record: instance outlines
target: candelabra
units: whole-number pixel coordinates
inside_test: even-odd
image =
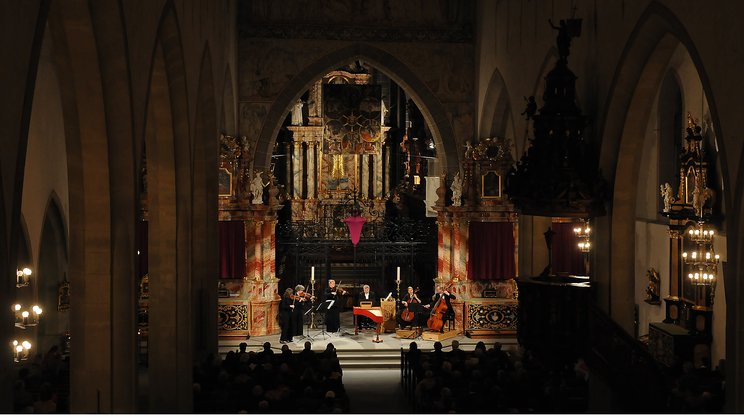
[[[589,276],[589,254],[591,250],[591,242],[590,240],[591,228],[588,220],[584,222],[583,227],[579,226],[575,227],[573,230],[576,236],[579,238],[578,247],[584,258],[584,264],[585,274]]]
[[[38,323],[43,312],[41,308],[37,305],[33,305],[31,312],[27,310],[23,310],[22,305],[18,304],[13,305],[13,310],[15,313],[15,326],[24,329],[27,327],[35,326],[39,324]]]
[[[397,299],[395,299],[399,302],[401,301],[400,296],[400,286],[401,282],[400,273],[400,268],[398,265],[397,270],[397,274],[395,282],[396,284]]]
[[[30,342],[26,341],[21,342],[20,344],[18,340],[13,340],[12,345],[14,349],[14,361],[19,362],[25,360],[27,360],[29,356],[29,352],[32,346]]]
[[[715,231],[706,227],[703,222],[699,222],[696,226],[690,227],[687,231],[687,238],[693,246],[688,250],[682,253],[683,262],[687,273],[687,277],[692,285],[699,286],[704,290],[705,286],[710,288],[710,302],[708,302],[708,296],[703,294],[702,299],[703,307],[712,307],[717,279],[718,265],[720,261],[720,255],[716,254],[714,248],[714,241]]]
[[[30,275],[32,274],[32,270],[27,267],[23,267],[25,268],[17,270],[17,278],[16,287],[20,288],[22,287],[26,287],[30,285]]]
[[[316,296],[315,293],[315,268],[313,265],[311,268],[311,277],[310,281],[311,287],[310,295],[312,296]],[[315,321],[314,323],[314,318],[315,310],[310,310],[311,315],[311,319],[310,326],[311,329],[316,328]],[[315,304],[314,303],[311,299],[311,305]]]

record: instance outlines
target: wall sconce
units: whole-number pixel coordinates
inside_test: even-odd
[[[32,346],[30,342],[26,341],[19,343],[18,340],[13,340],[12,344],[14,348],[14,361],[18,362],[29,359],[29,351]]]
[[[30,275],[32,274],[32,270],[25,266],[22,270],[17,270],[17,278],[16,287],[20,288],[25,287],[30,285]]]
[[[16,304],[12,307],[15,313],[15,326],[24,329],[27,327],[34,326],[38,325],[41,315],[43,312],[42,308],[37,305],[34,305],[31,312],[26,310],[22,310],[22,306],[20,304]]]

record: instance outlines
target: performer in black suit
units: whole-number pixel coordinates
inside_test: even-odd
[[[292,315],[292,336],[304,336],[304,314],[310,307],[311,302],[313,298],[309,294],[305,292],[305,287],[302,285],[297,285],[294,290],[295,292],[295,308]]]
[[[450,300],[456,299],[456,296],[448,291],[443,289],[441,286],[437,285],[435,289],[435,293],[432,297],[431,303],[424,305],[424,308],[432,309],[441,296],[444,299],[447,306],[447,310],[443,317],[445,324],[449,321],[455,319],[455,313]]]
[[[284,344],[288,342],[292,342],[292,335],[293,331],[292,324],[293,310],[295,309],[293,289],[291,288],[286,288],[279,306],[279,322],[281,329],[280,343]]]
[[[337,287],[334,279],[329,279],[328,284],[328,288],[325,289],[325,301],[331,300],[334,301],[333,305],[328,310],[326,314],[326,331],[333,333],[338,332],[340,327],[340,309],[341,303],[340,296],[349,294],[348,292]]]
[[[364,301],[372,301],[374,307],[376,303],[380,304],[378,298],[375,292],[370,292],[370,286],[365,284],[363,287],[363,291],[358,294],[356,303],[359,307],[359,302]],[[357,324],[360,329],[367,328],[376,328],[376,324],[372,320],[365,316],[359,315],[357,318]]]

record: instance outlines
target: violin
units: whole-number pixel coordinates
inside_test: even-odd
[[[415,312],[410,308],[410,304],[415,300],[419,300],[416,294],[419,290],[419,288],[416,288],[413,293],[413,296],[409,296],[408,304],[401,314],[401,319],[406,322],[412,322],[415,317]]]
[[[292,295],[292,299],[300,302],[304,302],[306,300],[315,300],[315,296],[312,295],[303,291],[302,291],[295,294],[297,295]]]

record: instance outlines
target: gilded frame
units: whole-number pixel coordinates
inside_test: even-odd
[[[481,191],[481,198],[502,198],[502,180],[500,176],[497,171],[493,170],[489,170],[482,174]]]
[[[232,174],[228,169],[224,167],[220,167],[218,175],[218,192],[219,197],[228,197],[232,196],[233,186],[233,178]]]

